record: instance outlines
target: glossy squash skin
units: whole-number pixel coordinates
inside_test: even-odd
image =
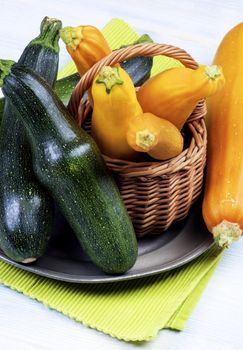
[[[84,250],[94,263],[102,270],[107,273],[123,273],[133,266],[137,257],[137,242],[133,227],[116,185],[107,169],[97,146],[94,141],[83,129],[79,128],[75,121],[47,83],[32,71],[24,67],[14,66],[10,74],[6,77],[3,92],[19,111],[19,115],[27,130],[31,147],[33,163],[36,175],[43,185],[48,189],[79,240]]]
[[[120,66],[127,72],[132,80],[135,87],[140,87],[144,82],[150,78],[152,68],[153,64],[153,57],[145,56],[135,56],[137,57],[129,58],[122,62],[120,62]],[[144,34],[141,36],[134,42],[130,45],[121,46],[121,48],[128,47],[130,47],[137,44],[148,43],[153,43],[153,41],[149,35],[148,34]]]
[[[108,44],[101,31],[97,28],[93,26],[89,25],[82,25],[77,27],[71,27],[71,26],[63,28],[60,32],[61,37],[65,44],[66,44],[66,48],[73,60],[81,76],[85,73],[96,63],[101,59],[111,53],[111,50]]]
[[[66,106],[67,106],[70,99],[72,93],[75,87],[79,81],[80,80],[80,76],[77,72],[66,77],[60,79],[56,81],[56,83],[54,87],[54,89],[58,96],[64,104]],[[3,96],[1,99],[0,97],[0,123],[1,123],[3,112],[4,111],[5,99]]]
[[[18,109],[12,105],[10,100],[6,98],[0,132],[0,206],[0,246],[6,255],[15,261],[25,263],[29,263],[35,260],[44,253],[51,233],[53,220],[53,202],[50,196],[46,190],[37,179],[33,171],[31,153],[24,126],[18,118]],[[61,21],[45,17],[41,24],[40,35],[29,43],[22,54],[19,60],[20,63],[33,69],[49,81],[51,85],[55,83],[59,60],[58,55],[59,48],[58,43]]]
[[[161,118],[166,119],[175,125],[180,131],[188,118],[191,114],[196,106],[199,100],[213,94],[224,85],[224,77],[220,67],[215,66],[201,66],[195,70],[189,68],[181,67],[172,68],[162,72],[154,76],[148,80],[142,85],[137,94],[138,100],[144,112],[149,112]]]
[[[183,148],[183,138],[179,130],[171,123],[167,120],[158,117],[150,113],[144,113],[135,116],[131,118],[128,126],[127,137],[127,141],[130,147],[139,152],[145,152],[153,158],[159,160],[167,160],[178,155],[182,152]]]
[[[66,48],[73,60],[76,66],[78,71],[81,76],[85,73],[97,62],[112,52],[107,41],[100,30],[94,26],[86,25],[87,26],[69,27],[65,27],[60,31],[62,39],[66,45]],[[122,67],[130,76],[135,86],[141,86],[150,76],[153,63],[153,57],[138,56],[133,58],[128,59],[120,63]],[[120,48],[142,43],[153,42],[149,35],[145,34],[141,36],[134,42],[130,45],[123,46]],[[92,105],[92,100],[90,95],[90,101]]]
[[[243,68],[242,53],[243,31],[243,23],[240,23],[226,34],[217,50],[213,63],[222,67],[226,81],[224,88],[208,100],[208,114],[207,118],[208,138],[208,151],[207,164],[206,185],[203,203],[203,216],[207,226],[221,246],[229,246],[232,241],[237,239],[241,236],[243,227],[243,101],[242,86]]]
[[[127,160],[136,160],[139,154],[132,148],[128,144],[126,136],[129,122],[132,117],[142,113],[142,109],[137,100],[136,95],[136,91],[132,81],[128,74],[120,67],[113,67],[105,66],[98,75],[94,78],[91,90],[94,104],[92,116],[92,135],[96,141],[102,153],[113,158]]]

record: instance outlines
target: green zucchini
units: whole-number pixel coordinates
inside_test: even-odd
[[[71,75],[58,80],[56,82],[54,89],[58,96],[61,100],[65,106],[67,106],[70,98],[73,91],[80,79],[80,77],[79,73],[75,73]]]
[[[67,106],[72,93],[75,87],[79,81],[80,80],[80,76],[78,73],[74,73],[74,74],[58,80],[56,82],[54,89],[58,96],[64,104],[66,106]],[[4,109],[5,98],[0,98],[0,122],[1,124],[2,116]]]
[[[128,73],[132,80],[135,86],[138,87],[140,86],[150,77],[151,71],[153,64],[153,57],[138,56],[137,57],[131,58],[124,61],[120,63],[121,67]],[[137,44],[148,43],[152,43],[153,41],[148,34],[144,34],[136,41],[132,44],[133,45]],[[130,45],[126,45],[121,47],[127,47],[132,45]]]
[[[117,187],[113,179],[109,174],[95,141],[83,129],[79,128],[67,110],[47,83],[31,70],[14,64],[10,73],[5,79],[3,90],[4,95],[10,99],[12,103],[19,112],[19,116],[24,124],[28,134],[32,152],[33,165],[37,177],[50,192],[75,233],[84,251],[99,268],[105,272],[112,274],[123,273],[134,265],[137,255],[137,242],[132,224],[121,198]]]
[[[30,147],[28,143],[24,126],[18,116],[18,110],[12,105],[10,100],[6,97],[0,132],[0,217],[0,247],[6,255],[16,262],[28,263],[33,261],[44,253],[49,238],[51,233],[53,221],[53,201],[47,191],[34,175]],[[46,17],[41,24],[40,35],[29,43],[25,49],[19,60],[20,63],[33,69],[45,78],[51,84],[55,83],[58,67],[58,54],[59,48],[58,44],[59,32],[61,25],[60,20],[50,19]],[[1,62],[2,71],[4,69],[3,62]]]

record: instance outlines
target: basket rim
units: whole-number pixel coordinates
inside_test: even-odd
[[[204,99],[199,101],[191,115],[186,122],[192,134],[190,145],[177,156],[168,160],[162,161],[155,161],[137,162],[111,158],[102,154],[104,159],[110,168],[115,172],[128,177],[156,177],[167,176],[178,172],[182,170],[186,170],[193,166],[194,163],[203,156],[206,152],[207,133],[204,118],[206,111],[206,103]],[[152,43],[143,43],[116,50],[112,52],[94,65],[85,73],[76,86],[71,97],[68,107],[72,115],[76,118],[81,126],[84,119],[81,117],[92,109],[88,101],[84,101],[83,96],[85,92],[89,89],[96,74],[106,65],[114,65],[126,59],[138,56],[151,56],[164,55],[178,60],[187,67],[194,69],[198,68],[198,63],[184,50],[172,45]]]
[[[186,123],[191,133],[191,137],[189,145],[177,156],[164,161],[157,161],[155,160],[142,162],[138,162],[125,160],[112,158],[106,155],[102,154],[103,157],[108,166],[116,173],[122,174],[127,177],[131,177],[140,176],[138,177],[148,176],[151,178],[164,176],[188,169],[190,167],[202,157],[206,151],[207,139],[207,131],[204,119],[206,112],[206,103],[204,99],[199,101],[199,102],[191,116],[192,116],[191,120]],[[87,115],[91,112],[92,108],[88,100],[83,103],[83,109]],[[202,116],[199,118],[193,119],[193,113]]]
[[[159,177],[173,174],[186,169],[194,165],[206,152],[207,134],[205,122],[203,118],[199,120],[193,121],[188,123],[188,127],[193,129],[194,135],[192,135],[190,144],[184,151],[177,156],[165,161],[154,161],[138,162],[130,161],[119,159],[111,158],[103,154],[102,155],[107,165],[112,166],[112,170],[120,174],[124,174],[128,177],[145,177],[147,176],[151,178],[154,177]],[[197,145],[194,137],[196,132],[198,133],[197,129],[201,130],[199,137],[201,140],[201,145]],[[114,169],[116,166],[117,170]]]
[[[85,93],[90,87],[95,76],[105,65],[114,65],[126,59],[138,56],[154,56],[163,55],[180,61],[186,67],[193,69],[198,69],[198,64],[187,51],[178,47],[171,45],[167,44],[151,43],[142,43],[123,48],[113,51],[108,55],[100,60],[89,69],[81,78],[74,90],[69,101],[68,108],[72,115],[78,120],[79,105]]]

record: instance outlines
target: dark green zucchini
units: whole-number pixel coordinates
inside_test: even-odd
[[[19,115],[27,130],[31,146],[33,163],[36,175],[43,184],[50,192],[78,238],[85,252],[98,267],[105,272],[113,274],[125,272],[134,265],[137,255],[137,242],[131,221],[125,208],[114,180],[109,174],[97,146],[94,141],[83,129],[79,128],[67,110],[47,83],[32,71],[22,66],[14,65],[10,73],[5,79],[3,90],[4,95],[10,99],[12,103],[19,111]]]
[[[44,253],[52,229],[53,217],[53,201],[47,191],[40,183],[35,176],[33,171],[30,147],[25,132],[24,126],[18,116],[18,110],[12,105],[10,100],[6,97],[2,122],[0,132],[0,243],[0,247],[8,257],[15,261],[26,263],[32,262]],[[31,41],[24,51],[19,60],[20,63],[33,69],[51,84],[55,83],[58,67],[58,53],[59,49],[58,45],[59,31],[61,27],[61,22],[54,19],[50,19],[46,17],[41,24],[40,35],[35,39]]]
[[[151,57],[139,56],[137,57],[131,58],[124,61],[120,63],[121,67],[128,73],[136,87],[140,86],[150,77],[151,71],[153,64],[153,58]],[[144,34],[136,41],[132,44],[132,45],[146,43],[151,43],[153,42],[149,35],[145,34]],[[131,46],[131,45],[127,45],[125,46],[121,46],[124,47]]]
[[[66,107],[68,103],[72,93],[75,87],[79,81],[80,80],[80,76],[78,73],[74,73],[74,74],[58,80],[56,82],[54,89],[58,96],[64,104]],[[4,109],[5,98],[0,98],[0,122],[1,124],[2,116]]]
[[[67,106],[70,98],[73,91],[80,79],[80,77],[79,73],[75,73],[71,75],[58,80],[56,82],[54,89],[58,96],[61,100],[65,106]]]

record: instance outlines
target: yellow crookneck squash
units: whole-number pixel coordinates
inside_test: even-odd
[[[196,106],[199,100],[213,94],[224,85],[224,77],[221,68],[215,65],[209,66],[200,65],[198,69],[194,70],[189,68],[181,67],[172,68],[157,74],[148,80],[142,85],[137,94],[138,100],[144,112],[150,112],[157,116],[168,120],[176,126],[180,130]]]
[[[97,28],[93,26],[89,25],[82,25],[84,26],[72,27],[68,26],[60,30],[60,35],[62,39],[66,45],[67,50],[72,58],[81,76],[85,73],[96,63],[101,59],[111,53],[111,50],[108,44],[101,31]]]
[[[150,113],[144,113],[135,116],[131,118],[128,126],[127,137],[128,144],[135,150],[139,152],[145,152],[155,159],[160,160],[167,160],[178,155],[182,152],[183,148],[183,144],[184,140],[179,130],[172,123],[167,120],[158,117]]]
[[[129,122],[132,117],[142,113],[142,109],[137,100],[135,88],[131,79],[127,73],[120,67],[113,67],[105,66],[95,78],[94,78],[91,91],[92,93],[94,106],[92,116],[92,135],[96,141],[102,153],[113,158],[127,160],[136,160],[138,157],[138,153],[129,146],[126,137]]]
[[[208,100],[208,114],[207,118],[208,138],[208,152],[207,161],[206,184],[203,203],[203,216],[208,229],[214,236],[220,246],[229,247],[232,241],[237,240],[242,235],[243,223],[243,96],[242,92],[243,72],[242,47],[243,39],[243,23],[240,23],[226,34],[217,50],[214,60],[214,64],[221,65],[225,76],[226,82],[224,88]]]

